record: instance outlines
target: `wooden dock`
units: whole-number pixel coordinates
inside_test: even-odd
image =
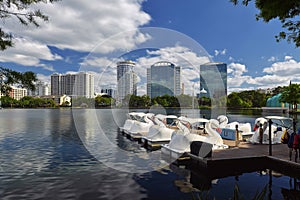
[[[191,168],[195,171],[201,171],[206,170],[208,174],[210,174],[211,178],[217,178],[236,175],[247,172],[259,171],[265,169],[269,169],[274,170],[280,173],[291,176],[300,178],[300,162],[298,157],[298,163],[294,162],[295,156],[295,151],[293,151],[292,157],[292,161],[289,160],[289,149],[286,144],[276,144],[272,145],[272,156],[269,156],[269,145],[263,144],[253,144],[245,142],[240,142],[238,146],[233,148],[220,150],[213,150],[211,158],[201,158],[193,154],[189,154],[190,158],[190,162]]]

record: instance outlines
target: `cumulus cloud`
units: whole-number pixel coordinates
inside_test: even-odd
[[[46,44],[54,46],[61,49],[70,49],[80,51],[91,51],[95,46],[103,41],[108,39],[112,36],[128,30],[134,30],[128,33],[127,37],[120,37],[111,41],[111,45],[106,45],[101,48],[96,48],[104,53],[112,51],[116,48],[132,48],[137,43],[144,42],[147,38],[137,30],[137,28],[149,22],[150,18],[148,14],[141,10],[142,1],[138,0],[128,0],[124,1],[114,0],[109,1],[103,0],[89,0],[88,2],[79,0],[74,0],[72,1],[59,1],[53,4],[41,4],[37,6],[51,19],[46,23],[41,23],[41,25],[38,29],[30,27],[25,27],[16,26],[13,22],[4,26],[10,31],[14,33],[18,36],[33,38],[38,41],[42,41]]]
[[[51,46],[61,49],[69,49],[82,52],[88,52],[92,50],[97,46],[96,50],[102,53],[107,53],[119,49],[132,49],[137,45],[149,39],[148,35],[142,33],[137,29],[141,26],[146,24],[151,20],[150,16],[141,9],[142,0],[126,0],[122,1],[116,0],[89,0],[88,2],[79,0],[72,1],[59,1],[52,4],[39,4],[34,7],[43,10],[41,11],[49,17],[49,22],[40,22],[41,26],[37,28],[32,26],[21,26],[14,18],[6,20],[3,29],[14,34],[15,39],[15,46],[1,55],[1,62],[15,62],[27,66],[40,66],[40,60],[48,60],[61,59],[61,57],[52,53],[48,47]]]
[[[26,66],[34,66],[43,67],[43,68],[48,70],[53,71],[53,67],[44,65],[45,64],[41,64],[40,60],[54,61],[55,60],[61,60],[62,58],[61,56],[56,54],[52,54],[49,48],[45,45],[39,42],[23,38],[16,38],[14,41],[15,48],[10,48],[4,51],[0,54],[0,62],[12,62]]]
[[[279,76],[277,77],[286,76],[284,77],[299,76],[300,74],[300,62],[298,62],[291,57],[290,56],[286,56],[284,61],[282,62],[278,62],[274,63],[269,67],[266,68],[262,71],[268,74],[273,74]]]
[[[289,56],[285,56],[284,61],[279,61],[274,63],[269,67],[264,68],[262,71],[264,74],[260,76],[254,77],[244,74],[248,71],[245,65],[238,63],[232,63],[228,65],[228,91],[239,91],[242,85],[247,89],[252,88],[275,88],[273,87],[288,85],[290,81],[296,83],[300,83],[300,62],[296,61],[293,57]]]

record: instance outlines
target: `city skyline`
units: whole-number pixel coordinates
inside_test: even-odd
[[[276,42],[275,37],[281,30],[281,24],[277,19],[267,23],[256,21],[255,15],[259,12],[252,1],[247,7],[241,5],[235,6],[228,1],[197,1],[193,0],[186,3],[178,0],[154,1],[137,1],[127,0],[120,2],[96,0],[91,0],[88,5],[80,1],[73,2],[60,1],[53,4],[40,6],[42,10],[49,16],[49,22],[42,24],[39,28],[29,27],[17,27],[15,20],[8,20],[2,27],[15,35],[14,47],[2,52],[0,56],[0,64],[4,67],[19,71],[34,71],[40,80],[50,82],[49,76],[54,73],[60,73],[77,72],[84,68],[96,73],[96,79],[101,79],[100,82],[110,84],[109,81],[116,75],[111,70],[111,63],[116,63],[114,59],[121,59],[124,54],[134,52],[133,56],[137,63],[138,81],[138,90],[146,93],[146,79],[143,67],[147,63],[155,63],[153,55],[157,57],[156,61],[164,59],[181,66],[174,59],[174,54],[187,60],[197,69],[203,63],[211,61],[227,63],[228,71],[228,92],[252,89],[265,88],[288,85],[290,81],[294,83],[300,83],[300,70],[299,49],[285,41]],[[172,37],[173,41],[167,44],[161,45],[155,42],[156,37],[150,32],[143,29],[153,27],[172,30],[188,37],[203,47],[207,54],[199,54],[199,49],[194,49],[186,45],[190,43],[168,34],[159,41],[167,40]],[[195,75],[188,77],[189,72],[187,71],[183,76],[186,93],[191,94],[193,85],[198,85],[198,80],[194,79]],[[140,48],[148,48],[147,53],[135,54],[134,51]],[[117,48],[124,50],[121,54],[116,53]],[[94,57],[90,54],[96,53],[101,56]],[[77,13],[80,18],[74,17],[73,13]],[[101,77],[104,71],[107,72],[105,77]],[[63,8],[65,12],[56,12]],[[146,45],[152,40],[152,45]],[[124,35],[119,38],[115,35]],[[193,63],[199,63],[196,67]],[[115,52],[115,56],[110,56]]]

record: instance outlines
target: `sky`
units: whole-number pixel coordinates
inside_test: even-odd
[[[227,0],[190,0],[186,1],[178,0],[91,0],[87,1],[77,0],[68,1],[63,0],[52,4],[38,4],[31,8],[40,8],[43,13],[49,16],[49,22],[40,22],[40,27],[20,25],[15,18],[2,20],[0,27],[14,34],[14,46],[0,53],[0,65],[4,67],[19,71],[34,71],[40,80],[50,83],[50,76],[54,73],[71,73],[81,71],[88,71],[95,74],[95,90],[99,93],[102,86],[114,86],[116,82],[116,65],[118,61],[129,59],[136,62],[135,69],[138,75],[138,95],[146,94],[146,69],[156,62],[162,60],[171,62],[182,67],[182,81],[185,86],[185,94],[197,93],[201,89],[199,85],[199,66],[207,62],[223,62],[227,64],[228,70],[228,92],[257,89],[273,88],[277,86],[287,86],[289,82],[300,83],[300,68],[299,49],[292,43],[286,41],[276,42],[275,36],[282,30],[279,20],[273,20],[268,23],[257,21],[255,15],[259,12],[252,2],[246,7],[242,5],[235,6]]]

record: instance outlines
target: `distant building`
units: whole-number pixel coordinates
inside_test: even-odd
[[[103,86],[101,90],[102,95],[103,94],[106,94],[112,97],[112,98],[116,98],[116,89],[111,87],[112,86]]]
[[[224,96],[227,96],[227,66],[225,63],[217,62],[212,62],[201,65],[200,66],[200,97],[204,97],[203,96],[211,98],[217,99]]]
[[[19,88],[14,86],[11,86],[11,91],[9,92],[9,96],[14,99],[19,100],[24,97],[27,96],[27,89],[23,88]]]
[[[176,66],[172,63],[165,61],[161,61],[154,64],[149,68],[147,70],[147,95],[151,98],[166,95],[172,96],[176,96],[181,94],[181,67],[177,66]]]
[[[117,63],[117,98],[118,102],[122,102],[123,99],[129,94],[133,95],[137,95],[137,76],[135,72],[134,71],[135,63],[131,61],[123,61]]]
[[[50,90],[50,85],[47,83],[41,82],[43,81],[38,81],[35,85],[36,89],[34,91],[30,90],[28,90],[27,95],[30,96],[41,96],[50,95],[51,89]]]
[[[51,95],[65,95],[73,97],[79,97],[94,98],[94,77],[92,74],[85,72],[79,72],[75,74],[66,74],[64,75],[55,73],[57,74],[51,74]]]

